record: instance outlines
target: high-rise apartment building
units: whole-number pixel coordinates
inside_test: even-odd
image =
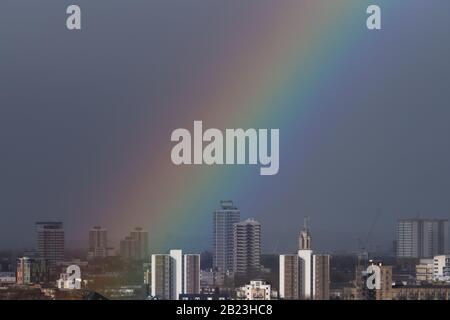
[[[299,299],[299,259],[298,255],[294,254],[286,254],[284,255],[280,255],[279,262],[279,295],[280,299],[291,300],[295,300]]]
[[[313,254],[311,247],[311,235],[308,226],[307,219],[305,219],[304,224],[299,236],[299,249],[297,255],[291,254],[280,255],[279,260],[279,297],[282,299],[301,299],[328,300],[330,296],[330,255],[326,254]]]
[[[136,249],[137,259],[143,259],[147,258],[148,254],[148,232],[139,227],[136,227],[135,229],[131,231],[130,235],[132,239],[136,240]]]
[[[56,276],[56,264],[64,260],[65,250],[65,236],[62,222],[36,222],[37,240],[37,249],[39,257],[46,261],[49,265],[50,272],[52,275],[52,277]]]
[[[184,293],[183,286],[183,257],[182,250],[170,250],[169,254],[171,259],[171,279],[172,291],[173,299],[178,300],[180,294]]]
[[[137,227],[129,233],[131,234],[120,241],[120,254],[123,258],[130,259],[134,259],[141,260],[145,259],[148,255],[148,232],[143,230],[142,228]]]
[[[234,224],[233,241],[233,252],[234,260],[233,269],[234,273],[238,275],[253,275],[259,273],[261,266],[260,262],[261,256],[261,224],[253,219],[247,219],[247,220]]]
[[[403,219],[398,221],[397,228],[397,247],[396,252],[398,258],[431,258],[436,255],[446,254],[448,252],[449,230],[448,220],[436,219]]]
[[[27,257],[17,258],[16,279],[17,284],[22,285],[30,284],[31,282],[31,267],[32,259],[31,259]]]
[[[233,252],[234,224],[240,222],[240,212],[234,205],[232,201],[221,201],[221,208],[214,211],[213,222],[213,267],[220,272],[232,271],[234,263]]]
[[[137,241],[130,236],[126,237],[120,241],[120,256],[125,259],[136,259],[138,258],[138,254]]]
[[[151,257],[151,283],[150,285],[151,289],[150,291],[152,296],[161,299],[166,300],[175,299],[175,298],[172,292],[171,277],[171,258],[169,254],[153,254]]]
[[[107,230],[99,226],[94,226],[89,232],[89,254],[91,257],[98,258],[102,258],[107,256],[108,254],[107,237]]]
[[[184,294],[200,294],[200,254],[184,254]]]
[[[170,250],[169,254],[153,254],[151,257],[151,263],[150,270],[151,281],[147,281],[150,286],[150,291],[151,295],[159,299],[168,300],[178,300],[181,294],[200,294],[200,254],[187,254],[183,256],[182,250]]]
[[[314,300],[329,300],[330,296],[330,255],[326,254],[313,254],[313,294]]]

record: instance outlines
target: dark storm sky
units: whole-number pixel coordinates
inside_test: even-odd
[[[177,125],[166,121],[174,110],[169,105],[173,89],[189,80],[189,73],[208,56],[199,58],[188,48],[207,46],[207,36],[196,40],[183,37],[179,31],[188,28],[206,35],[220,29],[207,15],[219,16],[224,2],[217,1],[209,5],[201,1],[103,1],[75,1],[83,7],[83,32],[73,34],[64,29],[65,9],[70,2],[50,0],[33,1],[17,0],[1,0],[0,8],[0,249],[34,246],[34,221],[52,219],[65,221],[69,245],[85,245],[87,228],[95,224],[108,225],[108,221],[98,219],[93,209],[99,199],[94,191],[122,178],[117,173],[127,162],[127,155],[146,139],[167,145],[168,137],[146,137],[149,115],[159,113],[169,129]],[[295,249],[297,231],[301,225],[304,213],[312,217],[312,230],[316,246],[323,250],[356,249],[356,239],[365,237],[379,207],[381,215],[374,229],[372,243],[387,248],[393,240],[395,220],[402,217],[423,217],[450,218],[450,1],[410,1],[412,7],[397,5],[394,12],[384,12],[384,29],[371,47],[369,39],[362,42],[367,51],[352,47],[353,61],[346,61],[343,83],[337,93],[330,90],[318,101],[324,104],[309,119],[311,142],[305,157],[296,149],[280,155],[286,159],[301,159],[295,181],[288,180],[290,174],[281,172],[275,183],[286,191],[276,202],[263,208],[255,204],[259,199],[251,196],[239,203],[245,217],[245,208],[258,208],[257,218],[264,224],[265,251]],[[245,19],[248,7],[235,2],[236,20]],[[329,112],[325,106],[335,102],[337,111]],[[218,199],[211,199],[211,212],[218,204]],[[286,212],[278,219],[273,219],[273,212]],[[111,236],[116,240],[125,235],[125,231]],[[298,193],[303,201],[296,203]],[[158,122],[158,117],[152,117],[151,121]]]

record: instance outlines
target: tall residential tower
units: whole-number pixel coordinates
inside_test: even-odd
[[[261,266],[260,262],[261,252],[261,224],[257,221],[253,219],[247,219],[247,220],[234,224],[233,249],[234,262],[233,267],[235,274],[240,275],[256,275],[260,270]]]
[[[44,259],[48,264],[52,277],[56,276],[56,263],[64,260],[65,252],[65,236],[62,222],[36,222],[37,240],[37,250],[40,258]]]
[[[397,228],[397,245],[396,252],[398,258],[432,258],[433,256],[445,254],[447,253],[449,248],[448,244],[449,238],[449,224],[448,220],[434,219],[402,219],[398,221]]]
[[[218,271],[223,272],[232,271],[234,262],[233,255],[233,248],[234,224],[240,222],[240,212],[234,205],[232,201],[221,201],[221,208],[214,211],[213,222],[213,267]]]

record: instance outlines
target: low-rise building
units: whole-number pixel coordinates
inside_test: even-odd
[[[392,289],[392,299],[395,300],[450,300],[450,285],[429,285],[418,285],[414,286],[410,285],[406,286],[394,286]]]
[[[433,260],[433,279],[436,281],[443,281],[447,282],[450,281],[450,255],[438,255],[440,256],[435,256]]]
[[[434,260],[432,259],[420,259],[420,263],[416,266],[416,282],[420,284],[421,283],[429,283],[433,281],[433,271],[434,267],[433,266]]]
[[[238,299],[247,300],[271,300],[273,294],[271,284],[264,280],[253,280],[244,286],[237,289],[236,293]]]

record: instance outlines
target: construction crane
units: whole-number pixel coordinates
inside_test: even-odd
[[[375,226],[381,215],[381,210],[378,208],[376,211],[376,213],[371,225],[368,231],[364,241],[362,241],[359,237],[358,240],[359,251],[358,256],[358,266],[365,268],[367,267],[369,258],[369,251],[368,253],[372,233],[375,227]]]

